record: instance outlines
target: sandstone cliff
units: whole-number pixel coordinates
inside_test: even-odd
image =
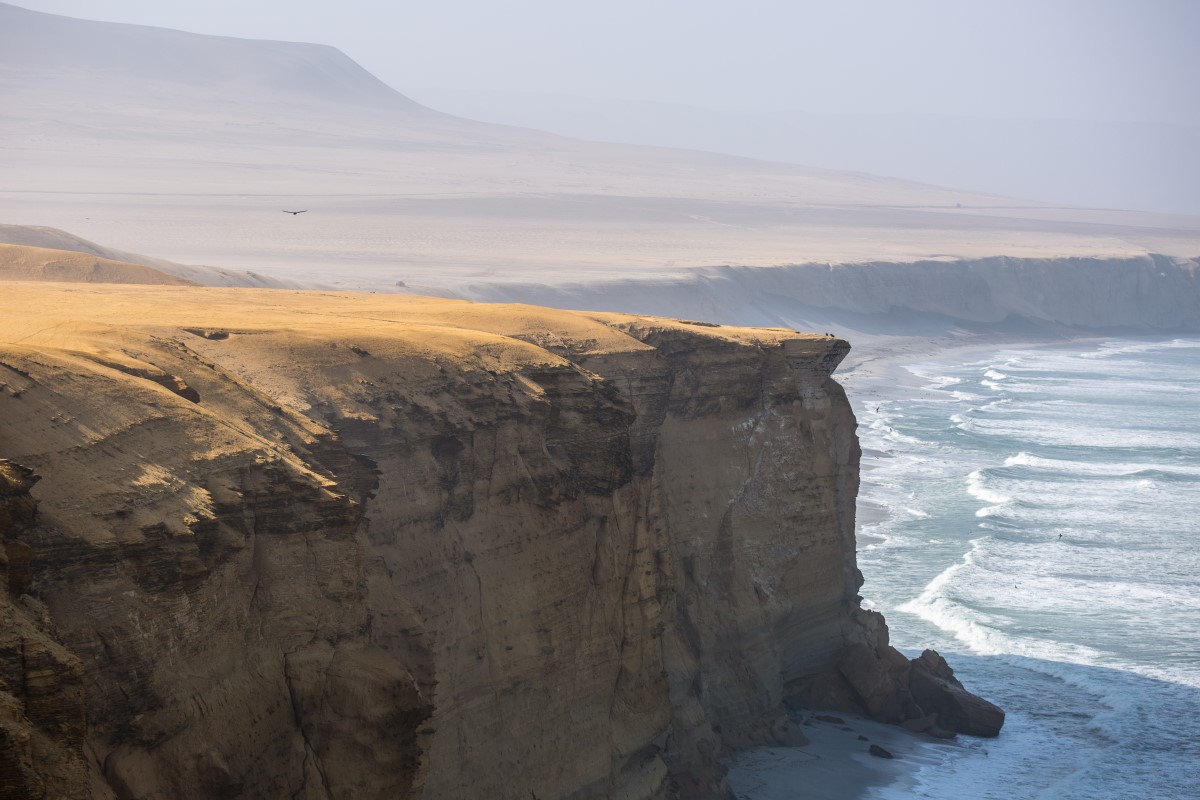
[[[994,735],[1003,713],[966,693],[934,653],[910,663],[888,646],[881,617],[858,609],[853,527],[859,453],[850,406],[830,375],[849,348],[842,340],[781,330],[751,330],[659,319],[397,297],[255,290],[13,283],[0,329],[0,529],[7,554],[0,661],[0,734],[6,738],[3,791],[12,797],[593,798],[721,797],[727,794],[720,759],[725,748],[795,739],[788,703],[859,709],[891,721]]]
[[[42,798],[86,798],[88,778],[82,754],[85,726],[81,663],[58,642],[44,606],[27,594],[31,581],[32,551],[25,540],[36,521],[36,504],[28,492],[37,479],[27,470],[0,459],[0,797],[20,800]]]

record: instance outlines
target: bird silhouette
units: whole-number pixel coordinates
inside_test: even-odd
[[[283,210],[282,209],[283,213],[288,213],[293,215],[297,215],[302,213],[306,213],[307,210],[301,210],[293,211],[287,210]]]

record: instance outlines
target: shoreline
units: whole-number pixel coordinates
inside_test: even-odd
[[[832,711],[806,710],[792,717],[809,741],[804,746],[772,746],[752,748],[732,755],[727,762],[729,783],[736,800],[795,800],[801,786],[805,800],[867,800],[907,793],[918,785],[917,775],[923,768],[940,764],[970,748],[958,739],[941,740],[855,715]],[[851,342],[852,352],[833,375],[854,406],[887,391],[918,392],[924,383],[902,365],[955,352],[987,351],[1014,345],[1049,345],[1071,339],[1064,337],[970,334],[959,337],[882,336],[847,331],[836,335]],[[856,511],[856,552],[877,539],[862,530],[863,526],[882,521],[889,515],[885,509],[866,503],[859,496]],[[875,743],[895,756],[891,760],[871,755],[868,748]],[[817,718],[841,719],[841,724]],[[868,462],[861,469],[872,469]]]
[[[796,800],[798,787],[803,787],[805,800],[865,800],[878,791],[910,790],[917,785],[917,775],[923,767],[942,763],[966,748],[958,739],[941,740],[861,717],[837,712],[804,712],[794,718],[809,741],[806,745],[754,748],[737,754],[729,763],[728,780],[736,800]],[[877,745],[893,755],[891,759],[870,754],[871,745]]]
[[[902,364],[941,356],[951,353],[968,353],[978,351],[992,351],[1010,346],[1045,347],[1061,344],[1104,340],[1115,337],[1128,338],[1143,338],[1139,335],[1110,333],[1061,333],[1053,335],[1044,332],[1030,331],[1024,334],[1016,332],[990,333],[975,333],[934,337],[868,334],[850,331],[838,335],[851,343],[851,352],[835,372],[836,379],[845,387],[847,383],[869,382],[883,378],[903,378],[900,383],[915,389],[921,388],[916,378],[902,368]],[[1147,338],[1175,338],[1178,333],[1164,334],[1144,337]]]
[[[904,369],[903,365],[928,359],[939,358],[952,353],[992,352],[1009,347],[1042,348],[1092,342],[1100,343],[1112,339],[1160,341],[1200,336],[1193,331],[1083,331],[1077,330],[1041,331],[1037,330],[946,334],[938,336],[925,336],[898,334],[874,334],[846,329],[834,334],[850,343],[851,351],[832,375],[851,398],[858,383],[874,390],[879,381],[887,378],[889,387],[902,387],[916,391],[924,385],[921,379]]]
[[[866,800],[908,796],[920,783],[917,775],[925,768],[934,767],[973,750],[971,737],[942,740],[849,714],[805,710],[794,718],[810,742],[803,746],[752,748],[729,758],[729,783],[737,800],[795,800],[798,787],[803,787],[803,797],[815,800]],[[932,337],[871,335],[845,332],[838,335],[852,343],[852,352],[833,377],[844,388],[857,413],[862,404],[921,392],[927,381],[903,368],[907,364],[954,355],[969,359],[972,352],[993,352],[1010,347],[1046,347],[1114,338],[1117,334],[1052,335],[1031,331],[1026,336],[1012,333]],[[856,552],[877,540],[862,528],[885,520],[888,511],[859,499],[857,507]],[[877,744],[896,756],[890,760],[868,754],[870,745]],[[817,720],[818,716],[844,720],[844,725]],[[863,462],[868,462],[873,454],[866,450]],[[870,463],[863,463],[863,471],[873,469]],[[1171,335],[1145,338],[1175,338]]]

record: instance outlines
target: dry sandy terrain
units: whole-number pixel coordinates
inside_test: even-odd
[[[828,342],[828,337],[779,329],[743,328],[616,314],[576,312],[521,305],[489,304],[402,295],[197,287],[169,287],[57,285],[40,282],[13,282],[5,290],[12,304],[0,322],[0,340],[25,347],[87,349],[89,337],[129,330],[148,330],[169,327],[206,332],[223,332],[236,337],[286,329],[301,337],[362,335],[365,341],[387,338],[415,351],[460,356],[474,352],[483,342],[505,346],[494,354],[503,361],[545,347],[551,350],[571,341],[573,353],[596,354],[649,349],[613,326],[644,321],[688,331],[695,336],[747,343],[777,344],[783,340],[808,339]],[[537,343],[537,348],[527,347],[526,340]]]
[[[0,281],[48,281],[82,283],[116,283],[178,285],[197,285],[192,282],[148,267],[89,255],[77,252],[6,244],[0,244]]]
[[[110,246],[187,263],[201,263],[348,288],[396,289],[398,280],[417,292],[486,296],[470,287],[512,283],[560,283],[683,276],[693,267],[982,257],[1137,256],[1150,252],[1186,257],[1200,255],[1200,218],[1063,208],[862,174],[817,169],[683,150],[602,144],[456,118],[422,108],[381,84],[339,52],[315,45],[254,42],[36,15],[0,5],[0,123],[5,131],[1,157],[0,221],[55,226]],[[308,209],[302,216],[283,215],[281,209]],[[300,75],[322,75],[321,81],[298,82]]]

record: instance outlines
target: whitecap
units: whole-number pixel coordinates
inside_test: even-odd
[[[1108,477],[1130,477],[1150,473],[1182,477],[1200,477],[1200,468],[1152,462],[1148,463],[1112,462],[1088,462],[1076,460],[1043,457],[1024,451],[1004,459],[1004,467],[1024,467],[1036,470],[1069,475]]]
[[[1200,342],[1190,339],[1174,339],[1169,341],[1141,342],[1131,344],[1113,341],[1101,344],[1098,350],[1087,353],[1081,353],[1078,357],[1086,359],[1104,359],[1124,355],[1153,352],[1158,350],[1184,348],[1195,348],[1200,347]]]
[[[1009,495],[1001,493],[985,485],[986,476],[983,469],[977,469],[968,474],[966,480],[967,492],[972,496],[989,504],[1005,504],[1010,502],[1013,498]]]
[[[1009,509],[1005,506],[998,505],[981,508],[974,513],[977,518],[985,518],[997,516],[1004,514]]]

